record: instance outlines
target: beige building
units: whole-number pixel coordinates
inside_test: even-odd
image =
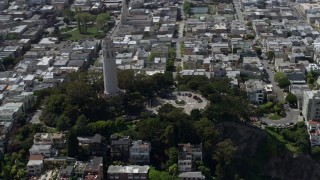
[[[42,173],[43,167],[43,161],[44,157],[41,155],[31,155],[28,162],[27,167],[27,171],[29,175],[38,175]]]

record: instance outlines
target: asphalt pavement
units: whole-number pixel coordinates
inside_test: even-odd
[[[285,113],[287,113],[286,117],[283,118],[278,120],[272,120],[264,117],[262,118],[262,122],[264,122],[268,124],[269,125],[273,125],[271,124],[278,125],[283,124],[294,123],[294,124],[303,119],[301,115],[300,117],[300,110],[294,109],[289,108],[287,112]]]
[[[241,20],[239,21],[244,22],[245,21],[243,16],[241,10],[240,2],[237,0],[233,0],[234,6],[235,9],[237,14],[238,20]]]
[[[268,63],[269,60],[263,60],[263,66],[267,73],[269,77],[269,81],[270,79],[272,86],[273,84],[273,90],[277,96],[278,100],[280,101],[284,100],[284,97],[285,95],[283,91],[278,85],[278,83],[274,81],[274,74],[275,72],[273,70],[274,66],[273,65]]]

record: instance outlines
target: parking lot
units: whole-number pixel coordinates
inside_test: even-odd
[[[184,91],[185,92],[173,92],[172,96],[170,98],[164,99],[158,98],[155,106],[147,108],[155,113],[157,113],[156,110],[163,105],[167,103],[179,108],[183,108],[186,113],[189,114],[190,114],[193,109],[198,109],[200,110],[205,108],[208,103],[208,102],[205,98],[198,94],[192,92],[188,92]]]

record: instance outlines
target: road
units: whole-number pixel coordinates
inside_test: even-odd
[[[40,110],[36,110],[38,111],[34,114],[29,123],[32,124],[39,124],[40,123],[40,119],[39,118],[42,113],[42,110],[38,109]]]
[[[120,20],[116,19],[118,20],[115,20],[115,25],[111,30],[110,29],[111,33],[109,36],[112,40],[116,35],[117,31],[118,32],[120,25]]]
[[[268,124],[268,125],[272,124],[276,125],[292,123],[296,123],[300,120],[302,119],[300,115],[300,110],[288,108],[288,109],[286,112],[286,117],[279,120],[271,120],[267,118],[263,117],[262,120],[262,122],[264,122]],[[263,62],[263,66],[267,73],[268,73],[270,81],[273,86],[273,89],[279,101],[283,101],[285,98],[285,94],[281,88],[280,89],[278,85],[274,80],[274,72],[271,70],[275,67],[273,65],[268,63],[268,60]]]
[[[279,101],[283,101],[284,99],[285,94],[284,93],[282,89],[280,87],[279,89],[278,82],[277,84],[274,80],[274,72],[271,70],[275,67],[273,65],[268,63],[268,60],[267,60],[263,62],[263,66],[267,73],[269,77],[269,81],[270,79],[272,86],[273,84],[273,90],[275,94],[276,94]]]
[[[238,0],[233,0],[235,11],[236,9],[237,18],[239,21],[244,22],[245,22],[244,18],[242,14],[240,3]]]
[[[180,22],[178,24],[179,28],[178,35],[178,39],[176,39],[176,57],[177,59],[181,59],[181,53],[180,46],[182,41],[183,43],[184,39],[183,34],[185,23],[185,21]]]
[[[303,119],[300,115],[300,110],[293,109],[289,108],[287,112],[285,113],[287,113],[286,117],[278,120],[271,120],[267,118],[262,117],[262,122],[264,122],[268,124],[268,125],[275,124],[273,125],[287,124],[292,122],[293,123],[297,123],[297,122],[302,120]]]

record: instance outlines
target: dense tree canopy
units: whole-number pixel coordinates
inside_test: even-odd
[[[114,133],[121,135],[130,135],[134,140],[141,139],[152,143],[151,161],[152,167],[149,175],[151,179],[177,179],[177,171],[178,143],[202,144],[204,157],[202,162],[195,162],[195,169],[202,172],[209,180],[215,175],[219,179],[234,179],[236,173],[244,177],[251,173],[251,169],[240,168],[239,163],[235,163],[238,159],[237,154],[239,150],[235,143],[219,134],[219,125],[232,121],[243,124],[252,116],[257,114],[258,110],[247,101],[246,94],[238,89],[229,88],[229,78],[213,78],[209,79],[204,76],[190,76],[178,77],[176,85],[173,79],[171,73],[157,74],[150,76],[143,74],[136,74],[132,69],[118,72],[119,87],[126,93],[117,97],[106,99],[99,96],[103,91],[102,73],[75,73],[70,75],[66,84],[59,87],[35,92],[37,104],[46,103],[41,119],[45,124],[61,130],[69,130],[67,138],[68,143],[67,152],[69,156],[78,156],[82,151],[77,142],[76,136],[86,136],[98,133],[104,136],[106,140]],[[187,114],[181,109],[169,104],[165,104],[160,107],[157,114],[149,114],[145,109],[146,104],[157,98],[170,94],[176,86],[180,90],[189,90],[199,93],[210,102],[204,110],[192,110],[191,115]],[[290,132],[280,132],[297,146],[307,151],[307,144],[304,137],[300,138]],[[284,104],[275,104],[265,105],[267,109],[277,110],[274,106],[280,106]],[[30,134],[27,129],[26,135]]]
[[[278,84],[280,88],[284,88],[289,86],[290,84],[290,82],[285,74],[286,73],[280,72],[276,72],[274,76],[274,79]]]

